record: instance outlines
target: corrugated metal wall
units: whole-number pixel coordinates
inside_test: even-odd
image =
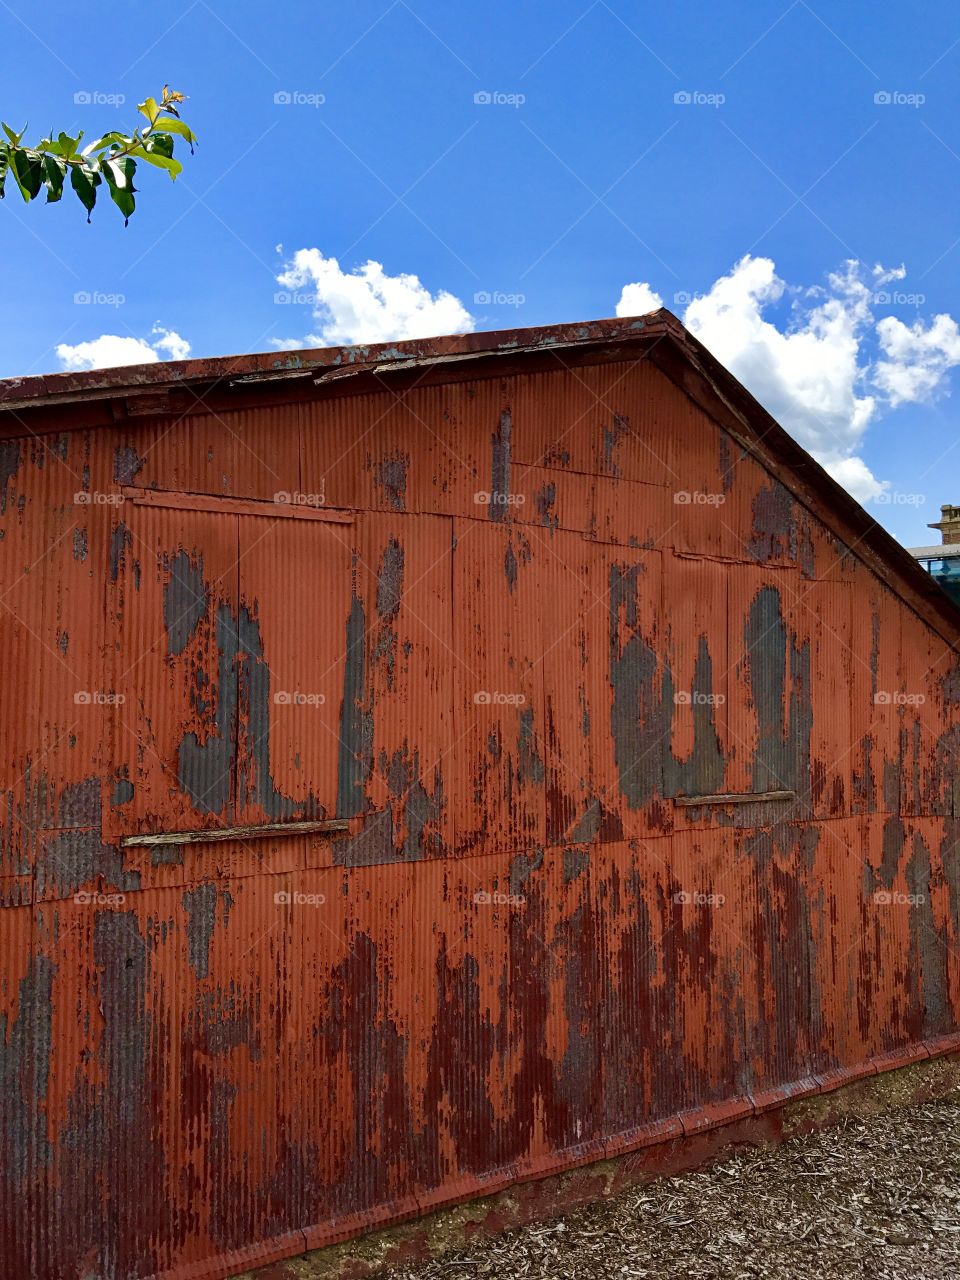
[[[213,412],[3,442],[0,446],[0,753],[0,1081],[2,1274],[66,1280],[219,1275],[498,1184],[763,1106],[816,1081],[955,1032],[960,1024],[960,874],[955,766],[960,724],[960,673],[949,647],[651,364],[625,361]],[[351,820],[344,833],[127,847],[125,835],[334,818]],[[794,791],[796,800],[678,806],[677,797]]]

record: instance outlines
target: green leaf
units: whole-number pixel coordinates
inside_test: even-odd
[[[118,145],[122,147],[129,143],[130,139],[125,135],[117,131],[111,131],[84,148],[82,155],[88,156],[95,152],[103,149],[108,146]]]
[[[83,131],[79,132],[76,138],[72,138],[66,133],[61,131],[58,136],[58,141],[60,145],[60,153],[66,160],[76,154],[80,142],[83,136]]]
[[[6,123],[0,121],[0,126],[3,130],[11,144],[15,147],[19,146],[20,142],[26,131],[27,126],[25,125],[22,131],[18,134],[13,131]]]
[[[182,165],[176,159],[166,156],[159,152],[148,150],[144,147],[134,148],[131,154],[136,157],[156,167],[162,168],[170,174],[173,181],[182,170]]]
[[[101,168],[103,174],[112,189],[131,192],[135,190],[133,183],[133,179],[136,169],[136,162],[130,157],[123,157],[115,160],[107,158],[102,161]]]
[[[111,198],[124,215],[126,225],[135,208],[133,177],[136,169],[135,161],[128,156],[118,160],[106,160],[103,165],[103,172],[109,185]]]
[[[167,118],[165,117],[162,124],[162,128],[168,133],[174,133],[184,138],[190,146],[193,153],[193,147],[197,140],[196,136],[184,122],[178,118]]]
[[[174,145],[174,141],[168,132],[156,132],[151,134],[144,144],[145,148],[151,152],[156,152],[169,158],[173,156]]]
[[[10,153],[10,167],[25,203],[29,202],[38,195],[43,181],[43,169],[41,161],[36,153],[23,148],[13,147]]]
[[[147,97],[137,108],[148,124],[128,134],[115,130],[108,131],[80,151],[82,130],[75,137],[65,131],[51,132],[35,145],[23,145],[27,125],[19,132],[0,120],[0,200],[4,195],[5,180],[11,172],[25,203],[36,199],[45,187],[47,204],[61,201],[68,169],[70,183],[87,212],[88,223],[96,203],[97,187],[106,181],[112,199],[128,220],[135,208],[133,177],[139,160],[165,171],[174,180],[184,168],[174,154],[177,138],[183,138],[193,152],[196,135],[179,117],[179,106],[185,96],[164,86],[161,98]]]
[[[160,109],[154,98],[149,97],[142,103],[138,104],[138,109],[147,119],[152,126],[160,112]]]
[[[85,165],[72,165],[71,170],[71,185],[87,211],[87,220],[89,224],[91,214],[96,202],[96,188],[101,182],[100,175]]]
[[[58,202],[61,198],[67,167],[66,162],[60,157],[46,154],[42,159],[45,184],[47,188],[47,203]]]

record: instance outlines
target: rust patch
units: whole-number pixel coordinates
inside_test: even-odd
[[[376,468],[375,483],[384,495],[391,510],[399,512],[406,510],[407,477],[411,459],[409,454],[398,451],[381,459]]]
[[[513,423],[511,411],[506,409],[501,412],[498,426],[491,438],[491,486],[488,507],[488,519],[498,522],[506,521],[508,514],[508,501],[510,494],[512,433]]]
[[[119,446],[114,450],[113,471],[113,478],[115,483],[122,485],[133,485],[139,473],[145,465],[145,460],[141,458],[132,446]]]
[[[613,694],[610,723],[622,794],[631,808],[640,809],[663,792],[661,746],[663,739],[663,710],[657,682],[658,661],[656,652],[644,636],[638,597],[638,578],[643,572],[643,566],[635,565],[625,569],[615,564],[609,572],[609,677]]]

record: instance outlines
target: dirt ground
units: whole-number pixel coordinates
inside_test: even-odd
[[[737,1154],[707,1170],[649,1184],[549,1223],[516,1230],[498,1239],[480,1242],[428,1265],[390,1270],[391,1280],[455,1280],[487,1276],[503,1280],[617,1280],[621,1277],[733,1280],[738,1278],[843,1280],[960,1280],[960,1100],[952,1099],[894,1111],[789,1142],[778,1148]]]

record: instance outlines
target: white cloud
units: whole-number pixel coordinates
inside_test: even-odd
[[[105,334],[95,339],[73,345],[62,343],[56,347],[56,354],[65,370],[74,371],[155,362],[158,358],[157,354],[143,339]]]
[[[152,333],[160,335],[153,345],[154,349],[161,353],[165,352],[170,359],[176,361],[188,359],[191,349],[191,344],[180,336],[176,331],[166,329],[156,324]]]
[[[859,502],[864,503],[875,500],[890,487],[889,482],[877,480],[861,457],[854,456],[833,460],[823,460],[822,465],[834,479],[851,493]]]
[[[158,362],[162,357],[178,360],[186,359],[191,349],[190,344],[177,333],[157,325],[152,331],[152,335],[159,335],[152,344],[143,338],[105,334],[95,339],[73,345],[62,343],[57,345],[56,354],[64,370],[80,371],[98,368],[109,368]]]
[[[862,333],[870,321],[871,289],[859,279],[854,263],[828,278],[829,292],[815,291],[812,299],[794,302],[792,321],[782,330],[764,316],[765,309],[781,300],[787,290],[770,259],[745,257],[704,296],[695,298],[686,308],[685,323],[787,429],[822,461],[834,462],[852,455],[876,409],[876,397],[860,394],[863,384],[858,360]]]
[[[960,363],[960,329],[949,315],[939,315],[927,326],[920,320],[909,326],[892,315],[875,322],[874,308],[891,300],[880,286],[906,278],[904,266],[867,268],[853,260],[827,277],[826,287],[791,288],[777,274],[773,260],[746,256],[685,308],[684,323],[833,476],[862,502],[877,498],[890,484],[874,477],[859,453],[867,428],[883,408],[925,401],[945,388],[948,371]],[[637,304],[658,298],[647,283],[626,285],[617,314],[625,314]],[[770,313],[789,302],[789,312],[772,318]]]
[[[314,319],[319,322],[318,332],[310,335],[301,343],[294,339],[277,339],[274,344],[284,350],[296,345],[318,346],[373,343],[473,331],[475,324],[473,318],[458,298],[443,289],[433,294],[412,274],[387,275],[380,263],[370,261],[350,272],[343,271],[335,258],[326,258],[318,249],[299,249],[277,277],[277,283],[289,290],[309,289]]]
[[[617,317],[639,316],[663,308],[663,299],[646,283],[634,283],[624,286],[616,310]]]
[[[928,399],[939,387],[948,371],[960,363],[960,331],[955,321],[947,314],[939,314],[926,328],[920,319],[908,326],[894,316],[883,317],[876,326],[880,347],[885,358],[875,363],[874,374],[877,384],[887,395],[892,406]]]
[[[890,282],[903,280],[906,276],[906,269],[903,264],[895,268],[884,268],[881,264],[877,264],[872,268],[872,273],[874,277],[874,285],[878,287]]]

